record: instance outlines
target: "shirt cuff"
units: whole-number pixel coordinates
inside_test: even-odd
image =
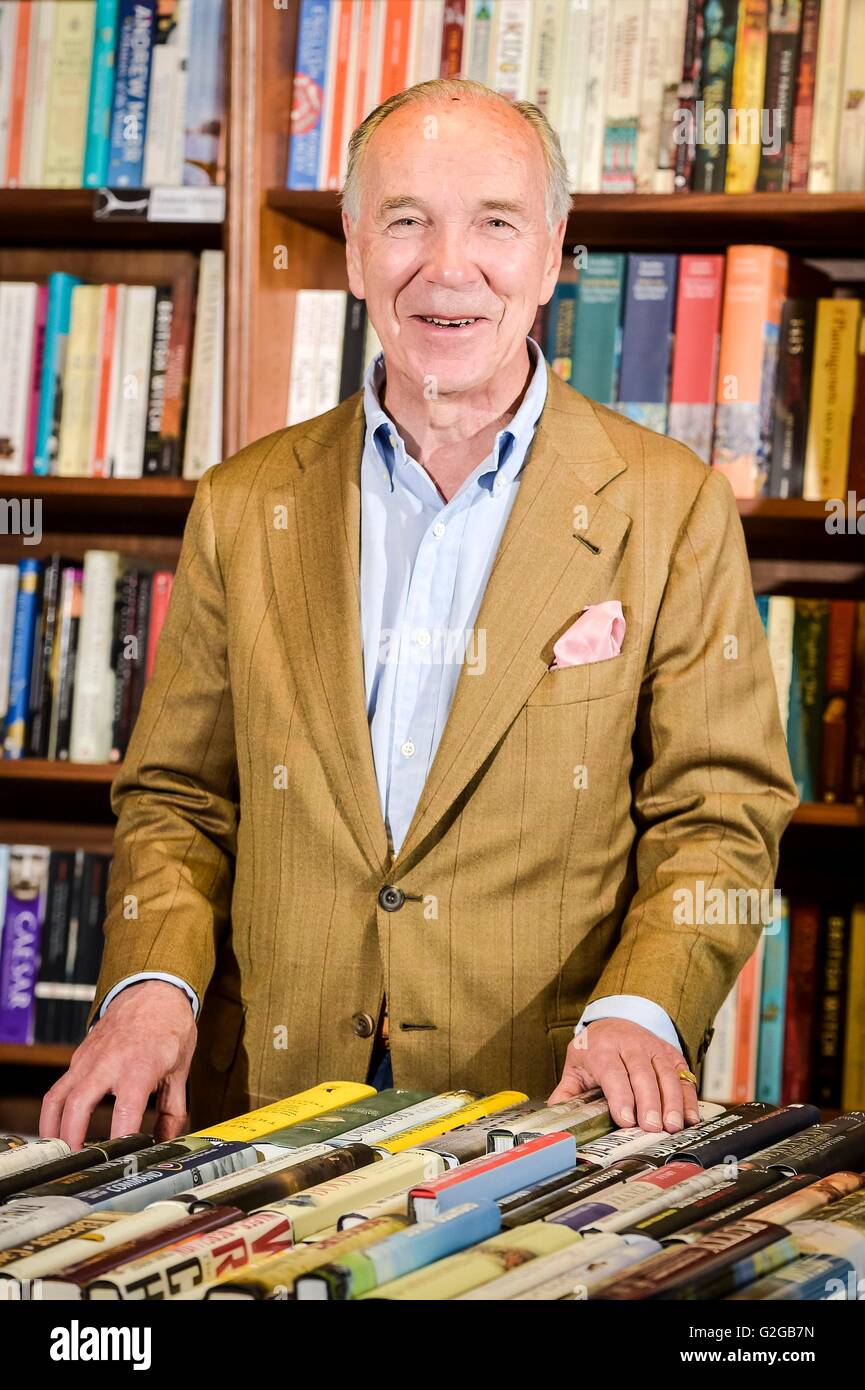
[[[102,1016],[105,1010],[112,1001],[123,989],[146,980],[161,980],[172,984],[183,990],[189,998],[193,1013],[193,1018],[197,1019],[200,1007],[200,1002],[197,994],[188,983],[176,976],[168,973],[154,971],[143,972],[127,977],[116,984],[106,996],[99,1011],[98,1018]]]
[[[617,1018],[640,1025],[681,1051],[682,1045],[674,1025],[665,1010],[652,1001],[636,995],[625,994],[605,997],[588,1004],[575,1028],[574,1037],[578,1036],[588,1023],[604,1018]]]

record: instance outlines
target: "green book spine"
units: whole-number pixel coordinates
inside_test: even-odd
[[[434,1093],[424,1090],[388,1089],[312,1119],[269,1133],[262,1138],[262,1143],[288,1149],[298,1149],[311,1144],[321,1144],[363,1125],[380,1119],[430,1098]]]
[[[592,254],[588,256],[578,282],[571,384],[582,393],[601,404],[612,405],[616,402],[619,365],[621,354],[621,325],[625,270],[625,254]]]
[[[794,648],[788,724],[788,744],[790,760],[800,799],[804,802],[817,801],[821,760],[825,679],[829,608],[827,600],[797,599],[796,605],[793,644]]]

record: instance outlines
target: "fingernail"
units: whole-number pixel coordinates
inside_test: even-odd
[[[621,1127],[630,1127],[634,1125],[635,1119],[633,1112],[629,1109],[624,1109],[621,1113]]]
[[[661,1118],[660,1113],[654,1110],[652,1110],[646,1113],[646,1125],[652,1128],[661,1127]]]
[[[681,1129],[683,1126],[683,1119],[680,1113],[673,1111],[668,1113],[666,1120],[666,1126]]]

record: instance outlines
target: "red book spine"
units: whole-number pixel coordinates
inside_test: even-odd
[[[820,918],[816,903],[793,903],[791,911],[791,930],[785,1014],[785,1029],[781,1100],[783,1105],[808,1102],[811,1098],[813,1068]]]
[[[851,600],[832,600],[830,604],[827,645],[826,682],[823,722],[820,776],[820,795],[823,800],[831,802],[844,800],[848,781],[847,757],[848,709],[851,686],[856,623],[856,603]]]
[[[105,296],[100,345],[99,386],[96,425],[90,471],[93,477],[106,477],[110,470],[107,454],[107,428],[110,404],[112,363],[115,345],[117,312],[118,285],[109,283],[105,288]]]
[[[792,138],[789,148],[789,190],[794,191],[807,191],[808,169],[810,152],[820,13],[820,0],[804,0],[800,36],[800,45],[792,128]]]
[[[8,126],[5,183],[9,187],[19,187],[23,152],[27,78],[29,63],[32,7],[29,3],[18,6],[17,34],[14,49],[13,74]]]
[[[358,58],[353,125],[353,130],[359,126],[367,113],[365,97],[370,58],[372,15],[372,0],[361,0],[361,8],[358,35]]]
[[[457,77],[461,70],[465,19],[465,0],[446,0],[444,11],[440,72],[440,78]]]
[[[148,682],[151,677],[155,661],[158,640],[168,609],[174,576],[171,571],[159,571],[154,573],[151,594],[147,649],[145,671],[145,678]]]

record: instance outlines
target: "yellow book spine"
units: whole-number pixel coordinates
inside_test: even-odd
[[[359,1082],[327,1082],[232,1119],[195,1132],[195,1136],[240,1142],[254,1140],[281,1128],[314,1118],[321,1114],[341,1107],[374,1094],[374,1088]]]
[[[383,1157],[371,1165],[326,1181],[305,1190],[297,1196],[273,1203],[270,1209],[284,1214],[290,1221],[293,1241],[295,1245],[338,1223],[339,1218],[366,1202],[371,1202],[441,1176],[446,1169],[442,1155],[420,1151],[402,1154],[394,1157]]]
[[[500,1277],[519,1264],[531,1259],[551,1254],[577,1243],[581,1238],[578,1233],[565,1226],[537,1220],[515,1229],[506,1231],[468,1250],[452,1255],[383,1285],[361,1296],[357,1301],[372,1297],[380,1299],[440,1301],[449,1300]]]
[[[360,1250],[404,1229],[408,1223],[407,1217],[395,1215],[379,1217],[292,1251],[263,1258],[250,1267],[234,1270],[182,1297],[187,1299],[231,1296],[231,1286],[238,1284],[255,1291],[253,1296],[272,1299],[289,1298],[297,1277],[353,1251]]]
[[[848,968],[848,987],[842,1093],[843,1110],[865,1109],[865,902],[853,906]]]
[[[89,471],[96,402],[100,333],[105,285],[79,285],[73,289],[67,354],[63,377],[63,393],[56,474],[62,476],[87,476]]]
[[[769,0],[745,0],[740,4],[733,76],[732,105],[725,184],[726,193],[748,193],[756,189],[760,163],[761,145],[761,119],[767,58]]]
[[[80,187],[83,175],[95,12],[94,0],[65,0],[55,8],[55,21],[48,89],[49,99],[45,137],[45,150],[42,182],[44,187]]]
[[[857,299],[820,299],[818,303],[803,490],[803,498],[813,500],[824,500],[843,497],[846,491],[850,443],[858,361],[857,349],[861,306]]]
[[[528,1099],[525,1094],[512,1091],[502,1091],[475,1101],[447,1115],[405,1131],[388,1141],[376,1147],[389,1154],[395,1154],[421,1145],[450,1131],[484,1118],[498,1111],[510,1108]]]

